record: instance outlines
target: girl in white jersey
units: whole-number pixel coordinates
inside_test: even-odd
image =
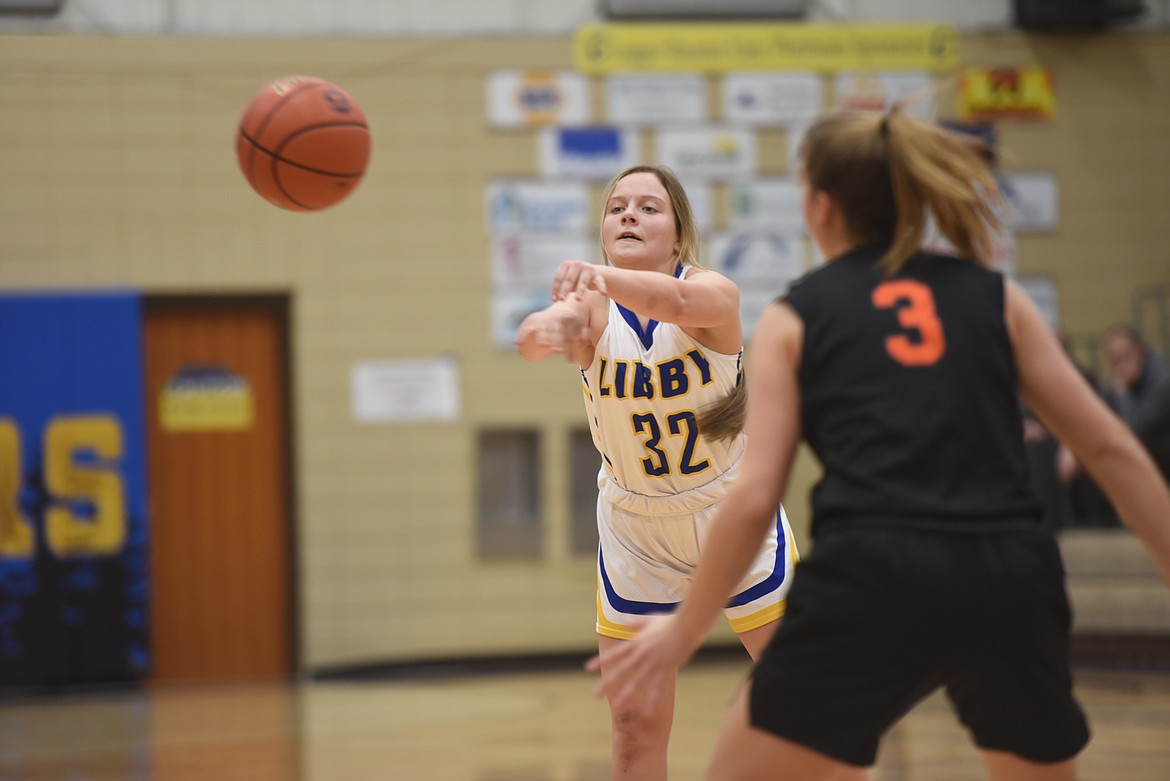
[[[602,652],[633,637],[645,616],[672,611],[685,595],[717,503],[726,494],[745,446],[741,428],[727,412],[742,401],[741,365],[742,343],[738,289],[730,280],[697,264],[698,234],[687,197],[673,173],[662,167],[637,166],[618,175],[605,191],[601,236],[606,265],[566,260],[558,269],[552,287],[553,305],[524,319],[516,338],[521,355],[532,362],[560,355],[581,366],[586,411],[601,461],[598,508],[599,535],[597,631]],[[754,659],[766,645],[781,615],[797,552],[783,510],[777,506],[771,530],[723,612]],[[673,692],[647,714],[611,707],[613,779],[666,780],[667,746],[674,708]]]

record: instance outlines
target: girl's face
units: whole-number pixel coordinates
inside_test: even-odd
[[[673,267],[679,246],[674,210],[667,191],[655,174],[648,172],[638,172],[627,176],[617,182],[606,204],[602,227],[603,248],[611,263],[618,267],[667,270]]]
[[[1104,345],[1111,376],[1127,388],[1131,388],[1141,376],[1145,361],[1141,347],[1128,336],[1123,334],[1113,334],[1106,338]]]

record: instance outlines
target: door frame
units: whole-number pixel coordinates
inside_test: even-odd
[[[142,296],[143,331],[151,314],[193,311],[238,310],[264,311],[275,315],[279,324],[284,375],[281,380],[285,396],[283,425],[286,433],[286,446],[281,465],[285,474],[287,518],[286,536],[287,548],[284,552],[288,560],[286,591],[289,614],[287,644],[291,668],[290,674],[294,679],[302,674],[302,650],[300,640],[299,550],[298,527],[299,509],[295,469],[297,446],[294,409],[295,397],[292,379],[294,375],[291,325],[292,297],[290,293],[209,293],[205,294],[144,292]],[[148,474],[151,454],[147,448],[146,459]],[[148,517],[148,547],[150,530]]]

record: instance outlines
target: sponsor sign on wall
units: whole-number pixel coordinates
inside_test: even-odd
[[[563,260],[596,260],[596,237],[585,234],[517,234],[506,236],[497,236],[492,239],[493,279],[495,289],[500,292],[533,290],[542,291],[546,306],[550,301],[551,284],[557,267]]]
[[[837,75],[835,87],[835,105],[841,108],[852,110],[888,111],[895,101],[904,100],[904,111],[908,114],[931,120],[936,116],[934,80],[930,74],[923,72],[903,72],[887,73],[865,72],[844,72]]]
[[[660,163],[669,166],[682,178],[710,180],[750,176],[756,172],[756,135],[748,129],[709,127],[663,130],[657,134],[657,157]]]
[[[562,177],[605,181],[637,162],[640,157],[636,137],[633,131],[610,127],[591,127],[587,128],[549,128],[541,131],[538,141],[538,161],[541,174],[547,177]]]
[[[1053,232],[1059,228],[1059,197],[1057,180],[1050,171],[1021,171],[998,174],[1008,207],[1008,221],[1017,233]]]
[[[636,71],[721,73],[731,71],[787,71],[916,69],[938,71],[954,68],[958,62],[958,30],[951,24],[852,24],[764,23],[758,22],[697,24],[682,22],[666,24],[627,23],[582,25],[575,29],[573,39],[575,69],[590,74]]]
[[[1050,276],[1021,276],[1016,279],[1018,283],[1036,305],[1045,321],[1054,330],[1058,329],[1060,324],[1059,309],[1059,292],[1055,282]]]
[[[564,71],[557,72],[505,70],[490,74],[487,81],[487,103],[489,124],[502,128],[538,127],[552,125],[584,125],[590,121],[590,92],[588,80],[579,73]]]
[[[458,419],[460,412],[459,377],[458,364],[450,355],[431,359],[366,361],[355,364],[351,373],[352,409],[355,420],[364,423],[442,421],[453,421]]]
[[[1052,73],[1042,66],[1020,66],[1022,67],[966,68],[961,71],[957,89],[957,100],[960,118],[970,121],[996,121],[1009,120],[1050,121],[1055,117],[1056,103]]]
[[[731,182],[728,187],[728,225],[733,230],[756,229],[800,232],[804,230],[801,189],[795,178],[778,178],[774,179],[760,179]]]
[[[811,122],[823,108],[823,90],[821,77],[813,73],[733,73],[723,77],[721,93],[723,119],[728,122],[752,125],[782,125]]]
[[[740,288],[740,311],[746,338],[752,333],[763,309],[778,296],[786,291],[790,282],[805,272],[805,240],[800,234],[775,231],[745,231],[713,234],[707,242],[703,255],[704,265],[723,274],[735,282]]]
[[[614,74],[605,81],[606,99],[606,121],[613,124],[626,125],[649,125],[673,122],[700,123],[708,120],[707,82],[700,74],[634,74]]]
[[[489,184],[486,199],[488,230],[495,234],[508,233],[585,231],[592,222],[590,188],[586,183],[525,180],[499,180]]]
[[[538,289],[534,288],[520,291],[498,291],[493,295],[491,305],[491,330],[493,344],[502,349],[515,351],[514,342],[519,326],[525,317],[550,305],[551,301],[549,292],[552,280],[551,275],[545,285]]]
[[[681,180],[692,209],[696,224],[701,233],[715,227],[716,223],[714,189],[708,182]]]
[[[581,260],[593,262],[598,261],[597,236],[591,233],[529,233],[494,236],[491,242],[493,289],[490,311],[492,341],[497,347],[514,350],[513,343],[518,327],[525,316],[548,306],[551,302],[551,285],[557,267],[563,260]]]

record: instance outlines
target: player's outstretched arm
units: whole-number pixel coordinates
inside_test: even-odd
[[[565,261],[559,267],[553,283],[552,297],[554,301],[567,301],[591,291],[596,291],[637,313],[656,320],[691,328],[715,328],[739,321],[739,290],[731,280],[716,272],[705,270],[692,271],[685,279],[654,271],[620,268],[579,261]]]

